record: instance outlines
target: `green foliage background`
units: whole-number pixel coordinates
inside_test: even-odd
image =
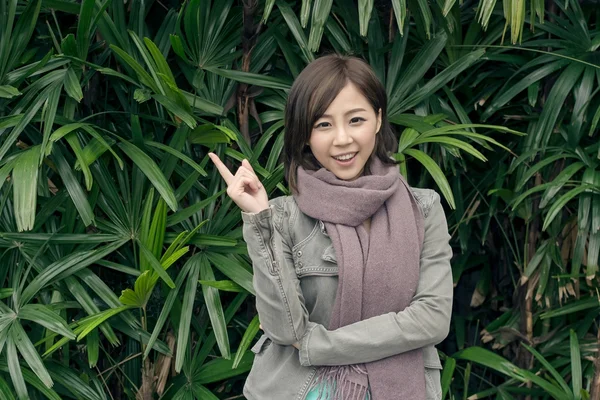
[[[254,307],[251,264],[242,238],[240,212],[225,195],[223,183],[205,154],[212,149],[234,166],[247,157],[272,196],[286,194],[281,161],[284,98],[294,78],[316,56],[334,51],[363,57],[371,64],[388,91],[390,118],[401,139],[396,157],[411,185],[438,189],[445,200],[454,250],[455,307],[450,336],[439,347],[444,364],[442,379],[445,398],[511,398],[600,399],[598,260],[600,251],[600,3],[590,0],[463,0],[367,0],[263,1],[249,0],[129,1],[0,0],[0,399],[237,399],[254,356],[249,349],[259,330]]]

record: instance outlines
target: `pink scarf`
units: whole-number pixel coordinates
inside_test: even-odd
[[[386,166],[376,158],[370,165],[372,175],[364,175],[353,181],[340,180],[332,173],[324,168],[314,171],[306,171],[301,166],[298,170],[298,193],[293,194],[301,211],[313,218],[322,220],[332,241],[338,259],[339,277],[337,294],[328,329],[332,330],[372,317],[392,312],[400,312],[409,305],[416,291],[419,278],[420,254],[423,241],[423,220],[417,204],[410,192],[408,185],[395,166]],[[370,394],[373,400],[425,400],[425,383],[422,350],[417,349],[383,359],[358,365],[321,367],[312,387],[323,386],[335,389],[332,400],[363,400]],[[370,234],[361,224],[371,217]],[[319,399],[324,394],[321,389]]]

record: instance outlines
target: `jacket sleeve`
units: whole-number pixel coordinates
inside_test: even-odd
[[[256,305],[263,331],[275,343],[281,345],[291,345],[300,341],[304,334],[308,323],[308,312],[305,306],[299,280],[295,272],[292,257],[289,235],[283,228],[283,219],[285,198],[277,198],[270,201],[270,207],[258,213],[242,213],[243,225],[243,234],[253,266],[253,285],[256,292]]]
[[[373,361],[441,342],[448,335],[452,308],[453,285],[450,262],[452,251],[449,242],[447,223],[439,197],[436,192],[433,204],[424,221],[425,229],[420,264],[420,275],[416,293],[410,305],[399,313],[389,313],[364,320],[330,331],[322,325],[311,322],[307,325],[306,332],[300,343],[300,361],[303,366],[346,365]]]

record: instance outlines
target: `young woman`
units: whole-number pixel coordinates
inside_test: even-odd
[[[284,158],[287,179],[293,195],[270,200],[248,161],[244,160],[234,176],[215,154],[209,154],[228,186],[227,193],[242,210],[244,236],[253,265],[257,308],[264,333],[253,348],[256,357],[244,389],[244,395],[250,400],[418,400],[441,399],[440,362],[434,345],[442,341],[448,333],[453,291],[450,265],[451,251],[446,221],[439,197],[433,190],[410,188],[389,155],[397,149],[397,141],[387,119],[385,90],[369,66],[359,58],[330,55],[311,62],[296,79],[289,94],[285,114]]]

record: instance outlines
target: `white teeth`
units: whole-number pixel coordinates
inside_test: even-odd
[[[352,159],[356,154],[357,153],[351,153],[353,154],[348,154],[337,157],[333,157],[336,159],[342,161],[344,161]]]

